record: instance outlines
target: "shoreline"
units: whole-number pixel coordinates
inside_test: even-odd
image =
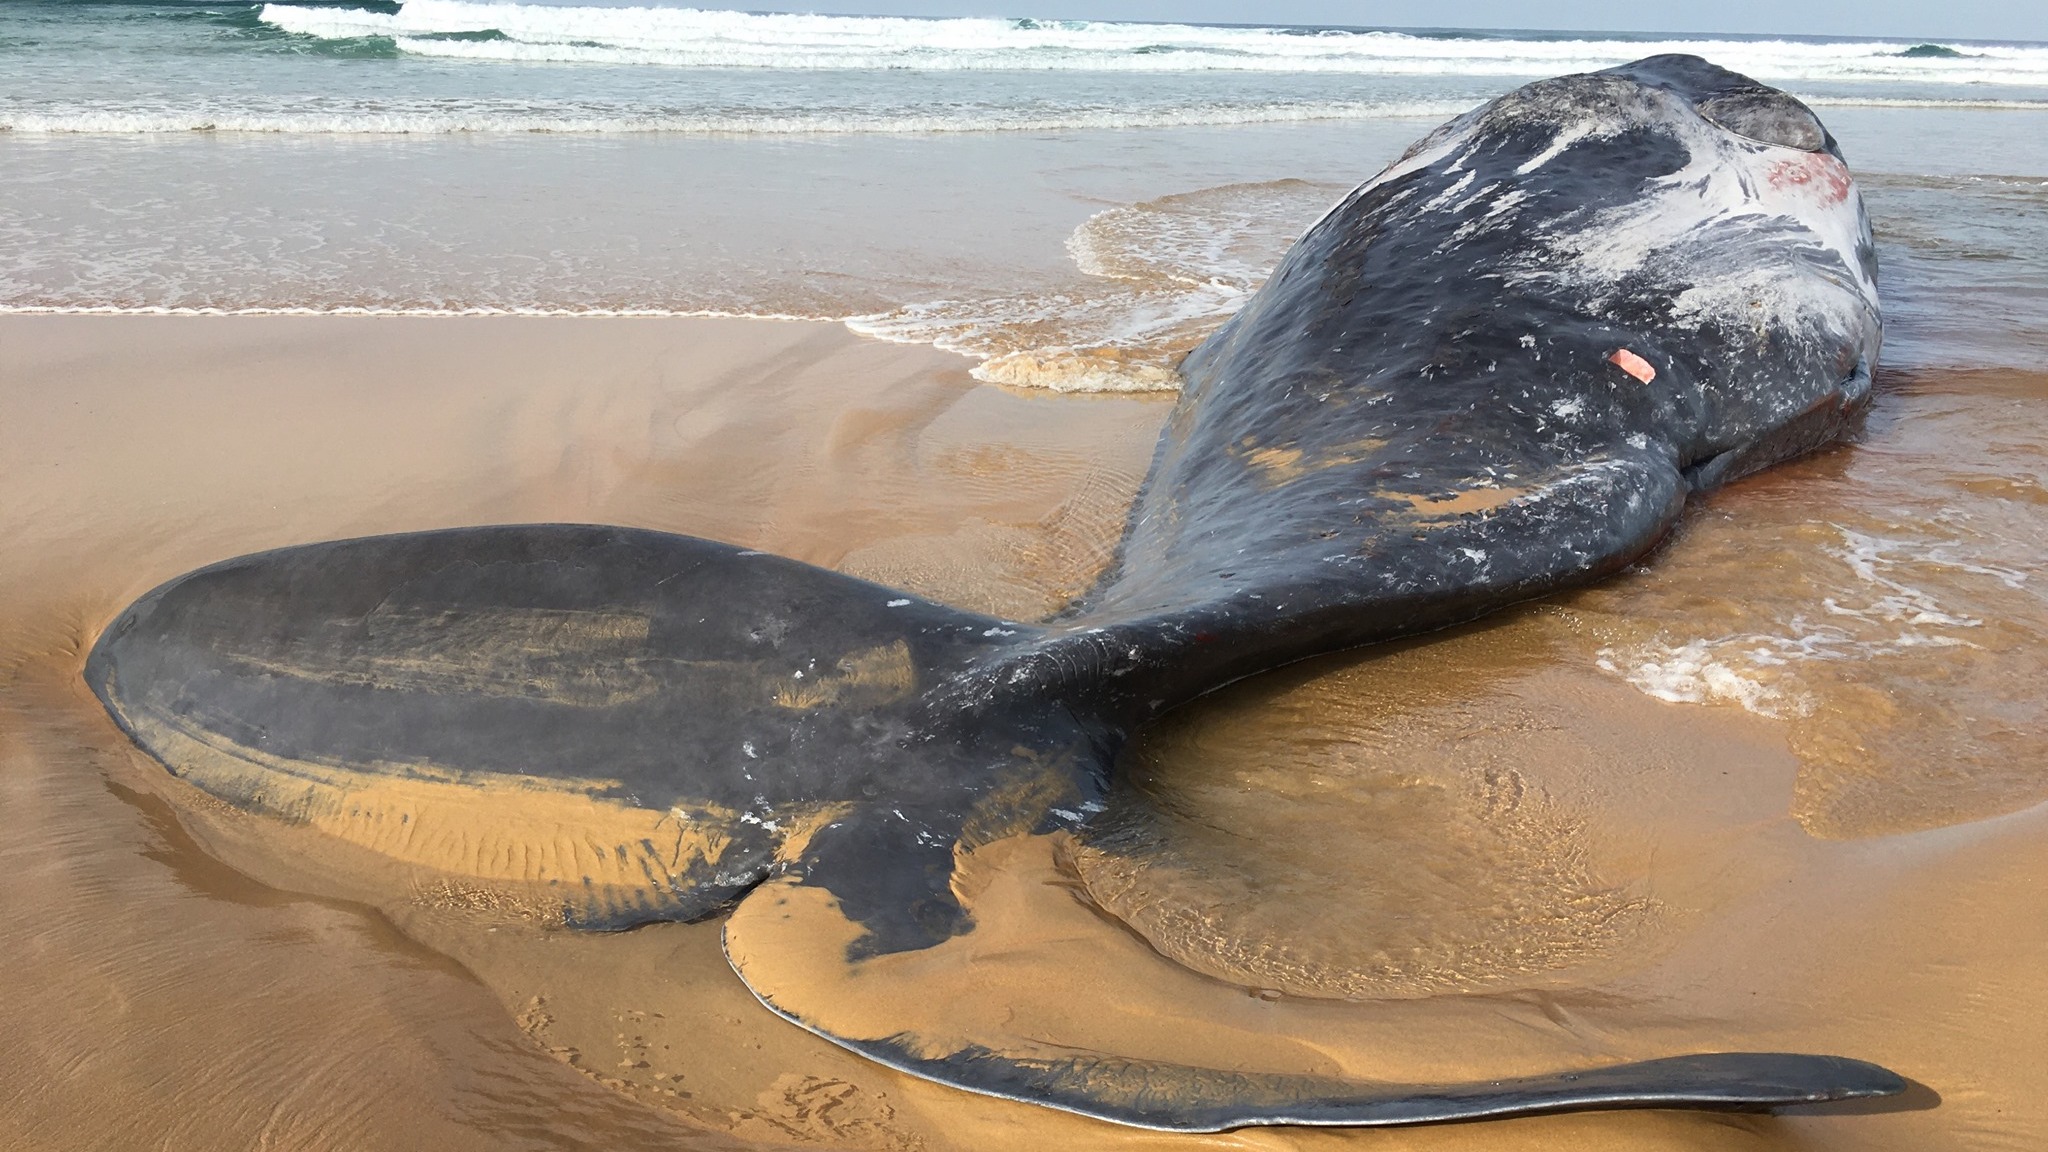
[[[834,321],[680,317],[608,317],[591,328],[557,317],[203,317],[0,316],[8,376],[8,457],[31,479],[45,468],[71,472],[88,485],[47,492],[68,514],[44,510],[34,546],[58,552],[96,534],[163,533],[167,515],[193,522],[262,502],[249,488],[259,481],[301,490],[301,508],[272,507],[255,547],[463,523],[578,520],[687,532],[771,549],[827,566],[900,537],[979,531],[991,511],[1031,523],[1061,511],[1061,472],[1101,457],[1094,478],[1129,499],[1168,404],[1157,397],[1037,393],[977,383],[959,354],[859,337]],[[136,592],[204,562],[204,547],[170,543]],[[296,445],[249,441],[249,431],[275,420],[295,421]],[[71,406],[95,406],[88,426],[32,388],[61,379]],[[866,501],[893,505],[886,518],[851,508]],[[91,469],[105,449],[117,455],[119,469]],[[1007,455],[979,450],[988,439],[1012,441]],[[1060,421],[1054,410],[1090,412],[1090,421]],[[778,458],[771,475],[744,462]]]

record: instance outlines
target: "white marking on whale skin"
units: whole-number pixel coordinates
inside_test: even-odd
[[[1455,204],[1450,210],[1454,214],[1461,214],[1501,187],[1500,182],[1492,182],[1482,188],[1477,192]]]
[[[1848,174],[1832,157],[1750,142],[1711,124],[1676,93],[1645,87],[1609,116],[1576,121],[1559,129],[1548,146],[1517,169],[1517,175],[1532,174],[1582,140],[1608,137],[1646,121],[1664,124],[1687,145],[1691,161],[1637,202],[1576,221],[1576,228],[1551,234],[1508,280],[1531,284],[1569,279],[1598,296],[1616,291],[1623,276],[1663,268],[1667,282],[1683,275],[1690,282],[1673,285],[1678,322],[1697,329],[1718,321],[1738,328],[1753,327],[1760,311],[1817,335],[1847,337],[1875,332],[1876,292],[1856,255],[1871,233],[1857,197],[1831,194],[1847,185]],[[1450,123],[1337,203],[1310,231],[1375,188],[1456,156],[1442,171],[1464,175],[1415,211],[1441,211],[1469,185],[1472,174],[1463,169],[1481,143],[1475,139],[1495,104],[1486,105]],[[1758,264],[1742,245],[1727,243],[1729,226],[1802,232],[1808,246],[1833,256],[1846,277],[1820,266],[1829,261],[1777,260]],[[1518,190],[1502,196],[1485,218],[1462,226],[1452,240],[1467,240],[1525,198]],[[1788,163],[1814,169],[1786,177]],[[1412,194],[1404,189],[1388,205]]]
[[[1526,283],[1564,278],[1599,297],[1616,292],[1624,278],[1647,274],[1676,288],[1674,321],[1697,329],[1717,321],[1739,328],[1754,327],[1759,312],[1813,332],[1847,336],[1867,329],[1877,310],[1876,287],[1864,273],[1857,253],[1869,227],[1846,171],[1832,156],[1757,143],[1713,126],[1675,94],[1645,89],[1637,114],[1670,130],[1690,151],[1687,166],[1654,182],[1648,194],[1544,237],[1548,251],[1533,254],[1515,278]],[[1833,258],[1760,260],[1736,236],[1783,232],[1787,247],[1804,247]]]
[[[1528,175],[1541,168],[1572,145],[1595,134],[1598,125],[1586,121],[1565,127],[1558,132],[1549,146],[1515,169],[1517,175]]]
[[[1477,153],[1478,143],[1474,141],[1445,169],[1450,172],[1455,172],[1463,170],[1466,163],[1470,161]]]
[[[1432,167],[1456,150],[1468,144],[1475,133],[1479,109],[1444,125],[1382,171],[1359,185],[1334,204],[1303,233],[1313,232],[1334,216],[1374,189],[1418,171]],[[1389,198],[1387,207],[1391,207],[1412,196],[1413,190],[1408,188]],[[1459,170],[1469,153],[1448,167],[1452,171]]]
[[[1554,414],[1561,418],[1570,419],[1583,414],[1586,407],[1584,396],[1576,396],[1566,400],[1561,400],[1554,403],[1551,407]]]
[[[913,601],[905,597],[888,601],[885,606],[891,608],[896,608],[910,605]]]
[[[1518,206],[1529,197],[1527,192],[1521,189],[1513,189],[1501,196],[1489,211],[1484,219],[1490,220]]]
[[[1476,173],[1466,172],[1450,186],[1422,205],[1416,211],[1425,213],[1444,210],[1472,184],[1476,178]]]
[[[1527,198],[1527,193],[1520,189],[1510,189],[1497,197],[1491,207],[1479,217],[1460,226],[1452,235],[1451,243],[1461,243],[1480,233],[1503,226],[1513,218],[1509,214]],[[1499,186],[1490,184],[1489,191]]]

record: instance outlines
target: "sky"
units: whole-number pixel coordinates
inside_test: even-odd
[[[1183,22],[1318,24],[1401,27],[1778,34],[1924,39],[1977,39],[2048,41],[2048,0],[1703,0],[1180,0],[829,0],[781,2],[730,3],[748,9],[882,15],[958,15]]]

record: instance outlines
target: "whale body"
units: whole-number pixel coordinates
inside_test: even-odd
[[[1693,57],[1666,56],[1520,88],[1438,128],[1310,228],[1241,311],[1194,352],[1114,563],[1090,593],[1053,619],[1030,624],[987,617],[771,555],[690,537],[590,524],[467,528],[314,544],[229,560],[162,585],[120,614],[90,653],[85,676],[118,724],[173,772],[229,803],[314,827],[389,857],[516,891],[576,928],[612,929],[726,913],[726,955],[764,1005],[881,1063],[948,1084],[1153,1128],[1203,1131],[1253,1124],[1391,1124],[1614,1106],[1750,1109],[1897,1093],[1903,1080],[1846,1057],[1716,1052],[1480,1084],[1392,1084],[1273,1071],[1195,1067],[1130,1051],[1018,1044],[852,1013],[828,970],[879,981],[910,958],[980,930],[960,862],[1006,839],[1085,833],[1111,785],[1116,752],[1148,721],[1222,684],[1309,656],[1438,628],[1600,578],[1646,555],[1693,495],[1835,439],[1867,402],[1881,338],[1870,227],[1835,140],[1797,99]]]

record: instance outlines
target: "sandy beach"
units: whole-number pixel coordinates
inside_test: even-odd
[[[0,1152],[566,1150],[1728,1152],[2021,1152],[2048,1144],[2048,523],[2048,41],[1883,39],[1867,20],[1827,35],[1402,29],[736,13],[661,4],[17,0],[0,7],[0,941]],[[1015,650],[1111,565],[1193,349],[1251,300],[1306,228],[1443,121],[1531,81],[1668,53],[1696,54],[1805,101],[1840,147],[1872,224],[1883,335],[1871,405],[1838,444],[1694,500],[1656,552],[1598,583],[1448,631],[1263,672],[1167,713],[1122,749],[1109,793],[1062,813],[1028,774],[1002,776],[958,829],[948,894],[975,927],[925,949],[849,958],[869,855],[821,887],[782,871],[740,906],[695,923],[637,922],[715,879],[718,894],[867,834],[805,786],[757,793],[780,738],[859,744],[920,823],[929,773],[884,707],[920,675],[897,642],[767,672],[751,643],[784,653],[779,591],[731,652],[649,645],[658,618],[689,633],[699,587],[662,570],[669,613],[384,599],[319,664],[243,651],[266,692],[278,670],[315,684],[291,724],[428,734],[365,771],[257,718],[217,747],[180,724],[229,707],[207,691],[153,715],[190,760],[175,777],[122,731],[84,679],[88,651],[127,605],[168,579],[248,552],[379,534],[487,524],[608,524],[706,537],[878,582],[820,602],[968,620],[967,645]],[[1483,1081],[1708,1052],[1829,1053],[1884,1064],[1912,1084],[1898,1099],[1759,1115],[1637,1110],[1381,1130],[1281,1128],[1170,1136],[942,1086],[865,1059],[781,1018],[749,990],[824,1031],[923,1059],[981,1051],[1152,1091],[1158,1065],[1402,1084]],[[665,685],[741,667],[774,708],[853,717],[847,728],[771,721],[694,748],[700,695],[666,712]],[[1444,201],[1479,229],[1548,177],[1608,138],[1564,133],[1525,166]],[[1117,693],[1087,632],[1048,658],[1080,723]],[[394,683],[515,701],[478,726],[392,706]],[[965,719],[975,739],[932,741],[972,773],[1040,759]],[[1304,451],[1231,434],[1208,449],[1286,477]],[[1236,578],[1247,541],[1222,532],[1201,578]],[[543,581],[601,566],[580,551],[522,560]],[[213,798],[261,803],[277,766],[291,768],[280,821]],[[1457,497],[1520,500],[1520,465]],[[1441,311],[1426,284],[1382,316]],[[1562,400],[1509,411],[1578,415],[1578,377]],[[663,794],[672,769],[726,792]],[[1850,276],[1861,225],[1830,233]],[[343,565],[304,578],[360,595]],[[264,615],[207,617],[258,634]]]
[[[1663,613],[1732,614],[1770,592],[1729,560],[1865,514],[1885,475],[1977,492],[2024,523],[2048,505],[2036,471],[1955,465],[1951,445],[1998,428],[1996,451],[2038,459],[2040,433],[2003,421],[2048,399],[2048,379],[2019,372],[1922,372],[1889,378],[1860,441],[1716,494],[1650,564],[1611,585],[1393,648],[1326,658],[1237,685],[1175,715],[1129,752],[1128,832],[1160,849],[1136,858],[1026,840],[985,856],[978,899],[994,925],[927,973],[926,995],[990,1013],[989,1027],[1074,1029],[1103,997],[1175,1055],[1223,1059],[1256,1048],[1272,1063],[1394,1079],[1479,1078],[1699,1050],[1827,1050],[1887,1063],[1919,1085],[1902,1102],[1771,1118],[1624,1112],[1392,1131],[1273,1130],[1171,1138],[958,1092],[871,1065],[772,1017],[719,957],[717,921],[594,936],[549,927],[381,867],[345,844],[232,811],[170,776],[122,737],[79,678],[86,647],[121,606],[167,577],[240,552],[353,535],[492,522],[599,522],[690,533],[761,548],[1012,618],[1043,615],[1085,586],[1109,555],[1171,397],[1029,393],[974,382],[963,358],[809,322],[685,319],[0,316],[0,458],[8,463],[0,590],[0,939],[15,993],[0,999],[0,1146],[12,1148],[697,1148],[2022,1149],[2048,1139],[2048,1112],[2034,1089],[2048,1060],[2048,984],[2048,815],[2027,704],[2042,656],[2020,614],[1895,675],[1941,683],[1914,697],[1846,669],[1753,687],[1785,695],[1782,708],[1659,700],[1611,669]],[[1135,931],[1086,908],[1083,888]],[[1312,1018],[1318,1046],[1288,1039]]]

